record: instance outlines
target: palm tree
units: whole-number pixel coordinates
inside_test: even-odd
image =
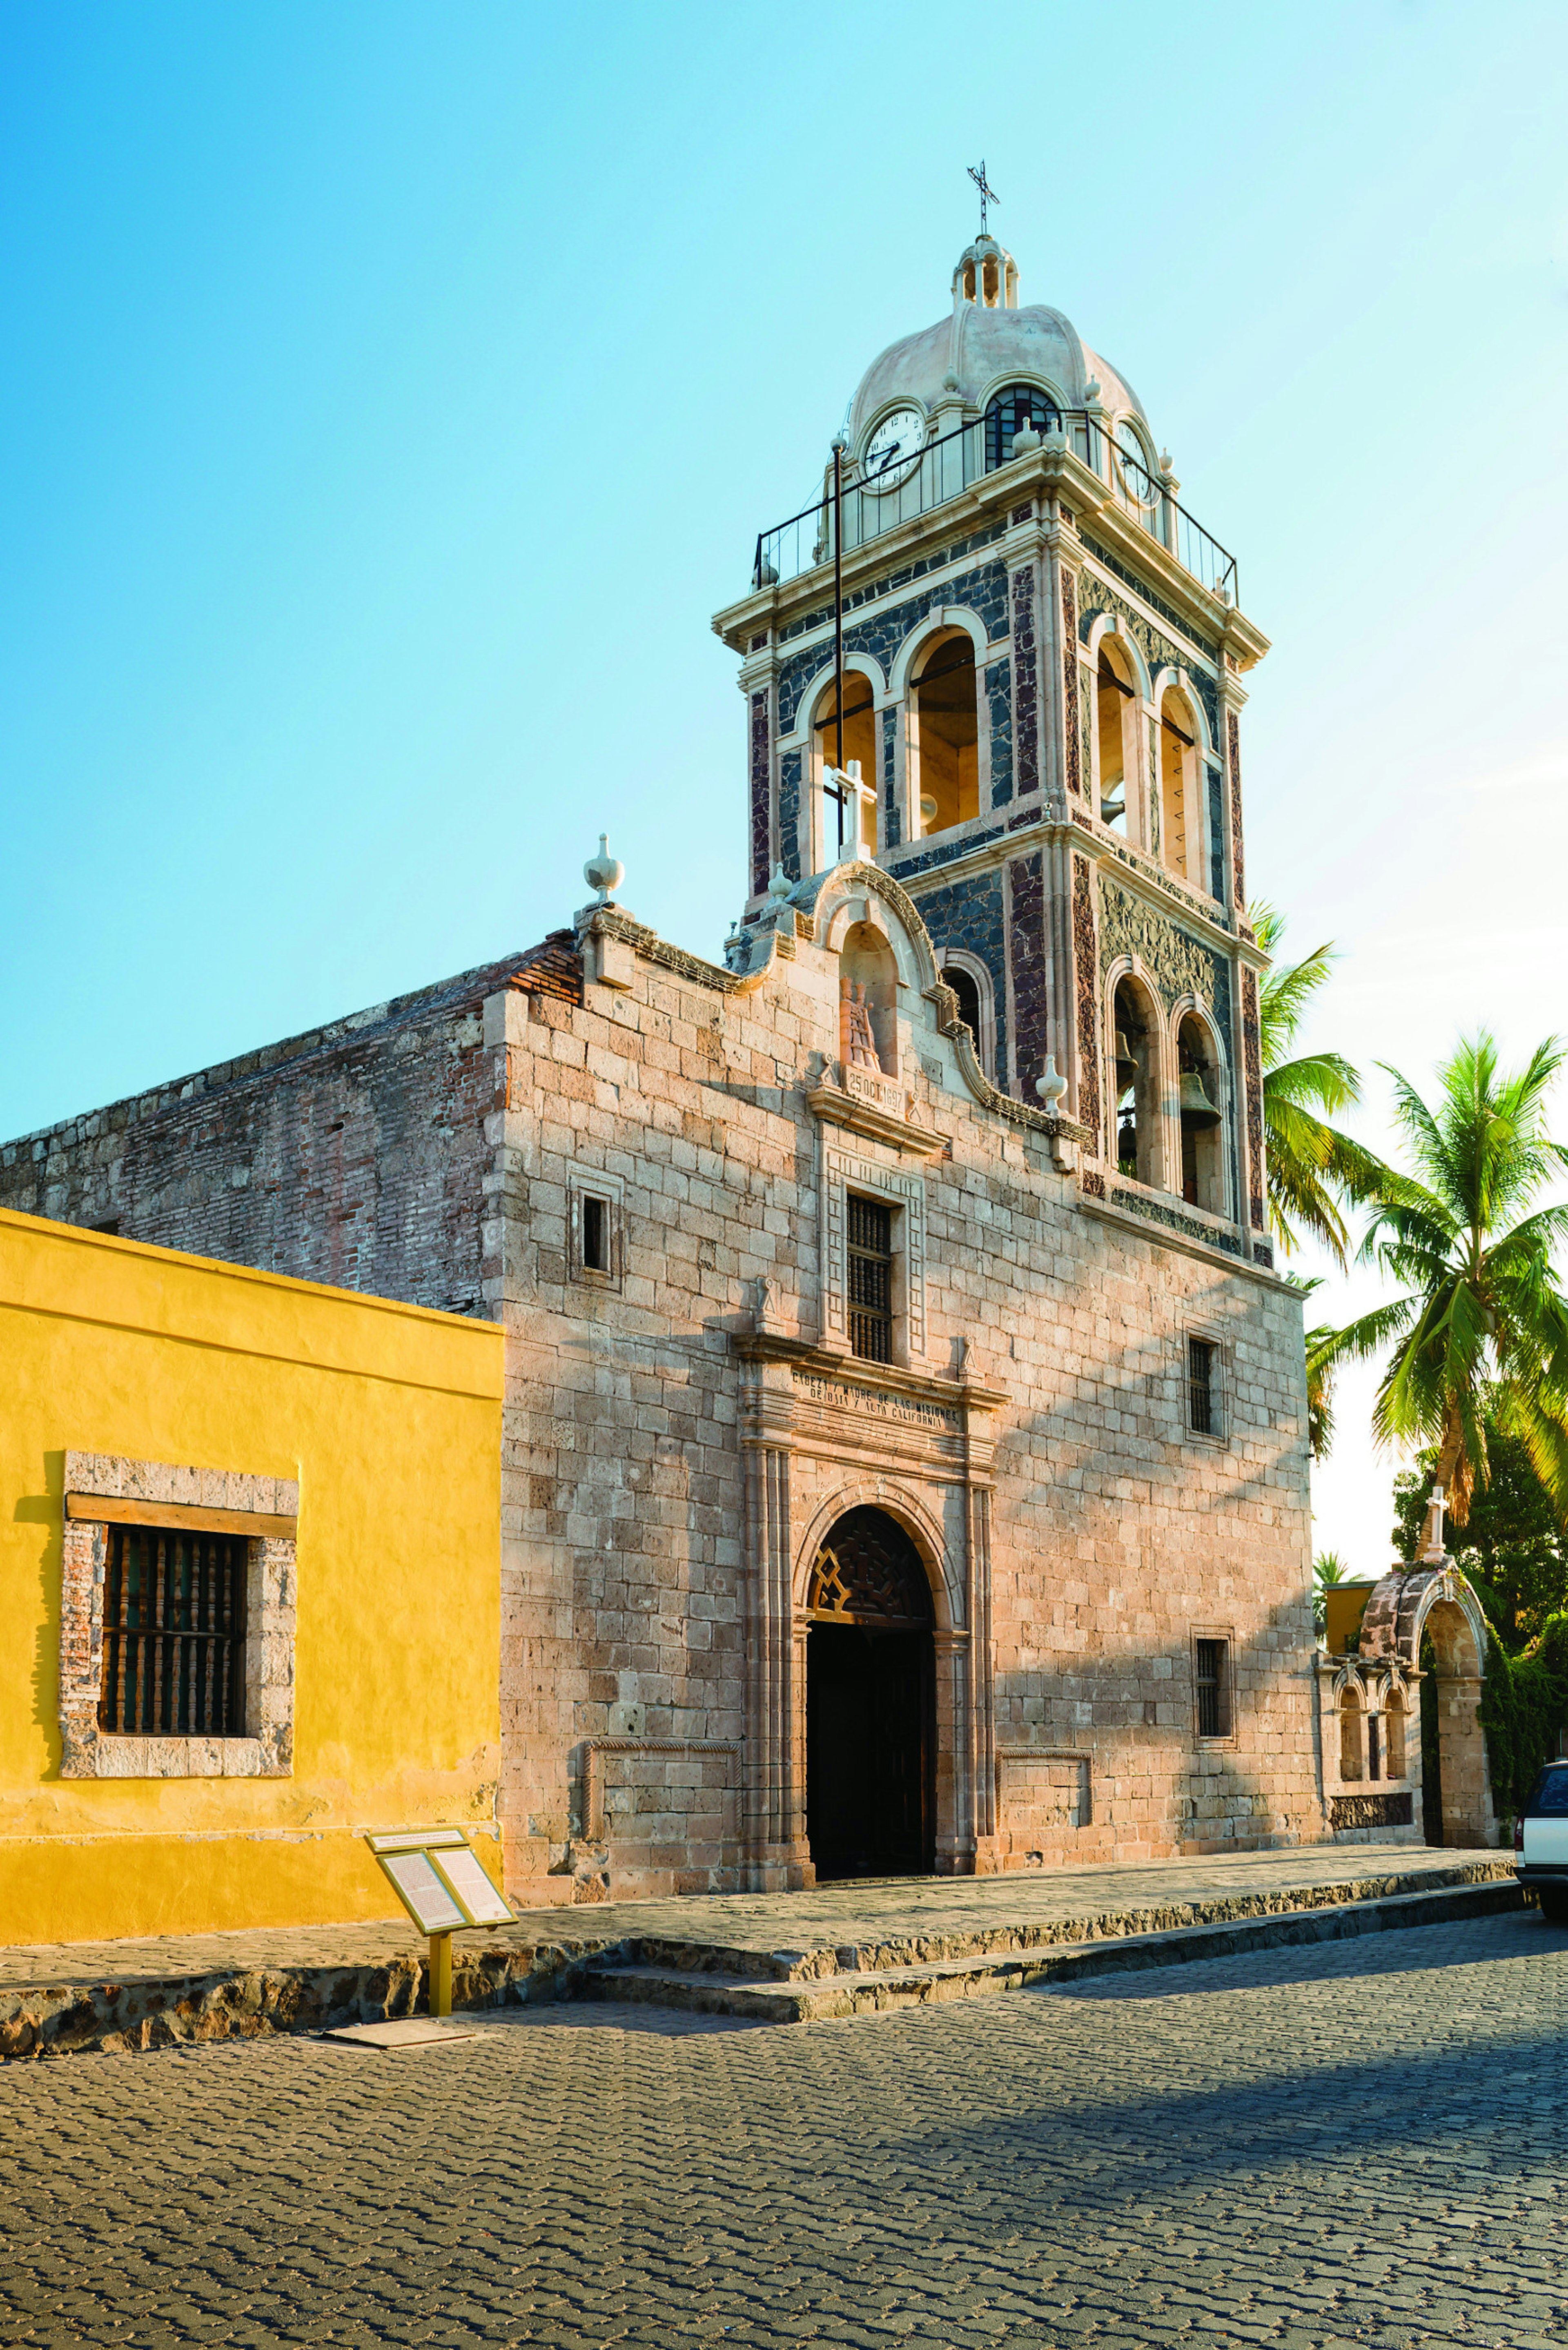
[[[1334,1551],[1325,1551],[1318,1554],[1314,1562],[1314,1628],[1321,1638],[1326,1627],[1326,1593],[1332,1587],[1344,1585],[1351,1579],[1345,1562]]]
[[[1401,1284],[1405,1294],[1340,1331],[1326,1350],[1329,1362],[1392,1349],[1376,1398],[1373,1426],[1378,1444],[1437,1445],[1436,1474],[1458,1525],[1467,1523],[1471,1492],[1489,1478],[1484,1412],[1490,1401],[1501,1427],[1520,1440],[1555,1507],[1568,1523],[1568,1302],[1556,1284],[1552,1248],[1568,1226],[1568,1203],[1531,1208],[1543,1186],[1568,1170],[1568,1150],[1549,1139],[1544,1124],[1544,1097],[1568,1051],[1554,1036],[1542,1043],[1519,1074],[1501,1073],[1496,1043],[1485,1030],[1461,1044],[1439,1074],[1438,1104],[1431,1108],[1393,1068],[1396,1114],[1415,1172],[1386,1170],[1359,1255]]]
[[[1352,1064],[1334,1052],[1292,1057],[1295,1036],[1311,999],[1328,979],[1334,956],[1333,945],[1325,942],[1295,964],[1275,963],[1260,991],[1260,1022],[1269,1218],[1275,1234],[1287,1255],[1296,1248],[1303,1231],[1315,1236],[1345,1270],[1348,1236],[1338,1199],[1358,1201],[1375,1196],[1384,1170],[1376,1157],[1327,1121],[1359,1100],[1360,1079]],[[1260,946],[1272,955],[1283,936],[1284,919],[1272,905],[1259,899],[1248,914]]]

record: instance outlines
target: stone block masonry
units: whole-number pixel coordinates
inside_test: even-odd
[[[875,868],[847,867],[810,884],[736,974],[688,957],[611,907],[534,950],[0,1151],[4,1203],[84,1223],[116,1215],[131,1236],[493,1317],[508,1335],[502,1470],[502,1811],[512,1887],[533,1900],[729,1889],[806,1882],[806,1587],[817,1549],[847,1507],[883,1509],[910,1534],[932,1586],[937,1865],[955,1874],[1289,1846],[1325,1835],[1313,1745],[1305,1419],[1299,1302],[1281,1283],[1194,1240],[1121,1230],[1086,1204],[1052,1122],[974,1085],[963,1031],[948,1029],[931,941],[905,893]],[[845,1184],[888,1202],[897,1250],[891,1361],[859,1362],[829,1330]],[[850,1087],[840,1063],[841,951],[865,956],[868,936],[896,975],[880,1072]],[[1224,1431],[1199,1440],[1186,1430],[1182,1350],[1194,1320],[1221,1349]],[[1222,1640],[1229,1670],[1225,1734],[1198,1734],[1193,1638]]]

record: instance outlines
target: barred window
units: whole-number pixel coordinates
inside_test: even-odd
[[[247,1539],[244,1536],[114,1524],[107,1528],[108,1556],[104,1596],[102,1669],[98,1720],[102,1731],[142,1735],[238,1737],[244,1735]]]
[[[1198,1638],[1195,1643],[1195,1683],[1198,1735],[1201,1738],[1217,1738],[1230,1735],[1230,1700],[1228,1677],[1228,1641],[1216,1638]]]
[[[1214,1383],[1214,1359],[1217,1348],[1212,1341],[1190,1336],[1188,1341],[1188,1398],[1189,1427],[1194,1432],[1209,1435],[1216,1433]]]
[[[847,1201],[847,1282],[850,1347],[855,1356],[885,1363],[891,1359],[892,1216],[887,1204],[850,1193]]]

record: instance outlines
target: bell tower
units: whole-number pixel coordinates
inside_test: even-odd
[[[1088,1132],[1080,1187],[1109,1212],[1181,1230],[1228,1253],[1272,1262],[1264,1210],[1258,976],[1265,966],[1246,920],[1240,745],[1244,677],[1269,647],[1239,607],[1236,560],[1179,501],[1179,484],[1134,391],[1054,308],[1020,305],[1017,263],[984,231],[957,260],[948,314],[885,350],[866,371],[813,504],[757,535],[748,592],[712,623],[738,656],[747,715],[750,892],[730,959],[749,962],[786,907],[806,920],[825,872],[856,858],[877,864],[917,903],[987,1076],[1002,1096],[1036,1110],[1049,1055],[1068,1087],[1064,1107]]]
[[[1064,1107],[1094,1136],[1082,1164],[1083,1194],[1228,1251],[1272,1263],[1265,1217],[1257,976],[1266,965],[1247,924],[1241,823],[1241,681],[1268,646],[1238,605],[1237,561],[1191,514],[1132,387],[1044,302],[1021,307],[1014,257],[985,232],[956,261],[949,314],[871,359],[814,504],[756,536],[748,592],[711,623],[740,658],[750,765],[750,894],[731,959],[750,959],[785,905],[808,912],[822,874],[854,857],[877,863],[919,906],[988,1079],[1033,1110],[1049,1055],[1068,1084]]]

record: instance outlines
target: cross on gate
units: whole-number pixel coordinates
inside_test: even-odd
[[[986,175],[986,167],[983,158],[979,167],[967,167],[968,174],[975,182],[980,193],[981,212],[981,234],[983,237],[987,233],[987,206],[989,202],[999,202],[1000,198],[990,186]]]

